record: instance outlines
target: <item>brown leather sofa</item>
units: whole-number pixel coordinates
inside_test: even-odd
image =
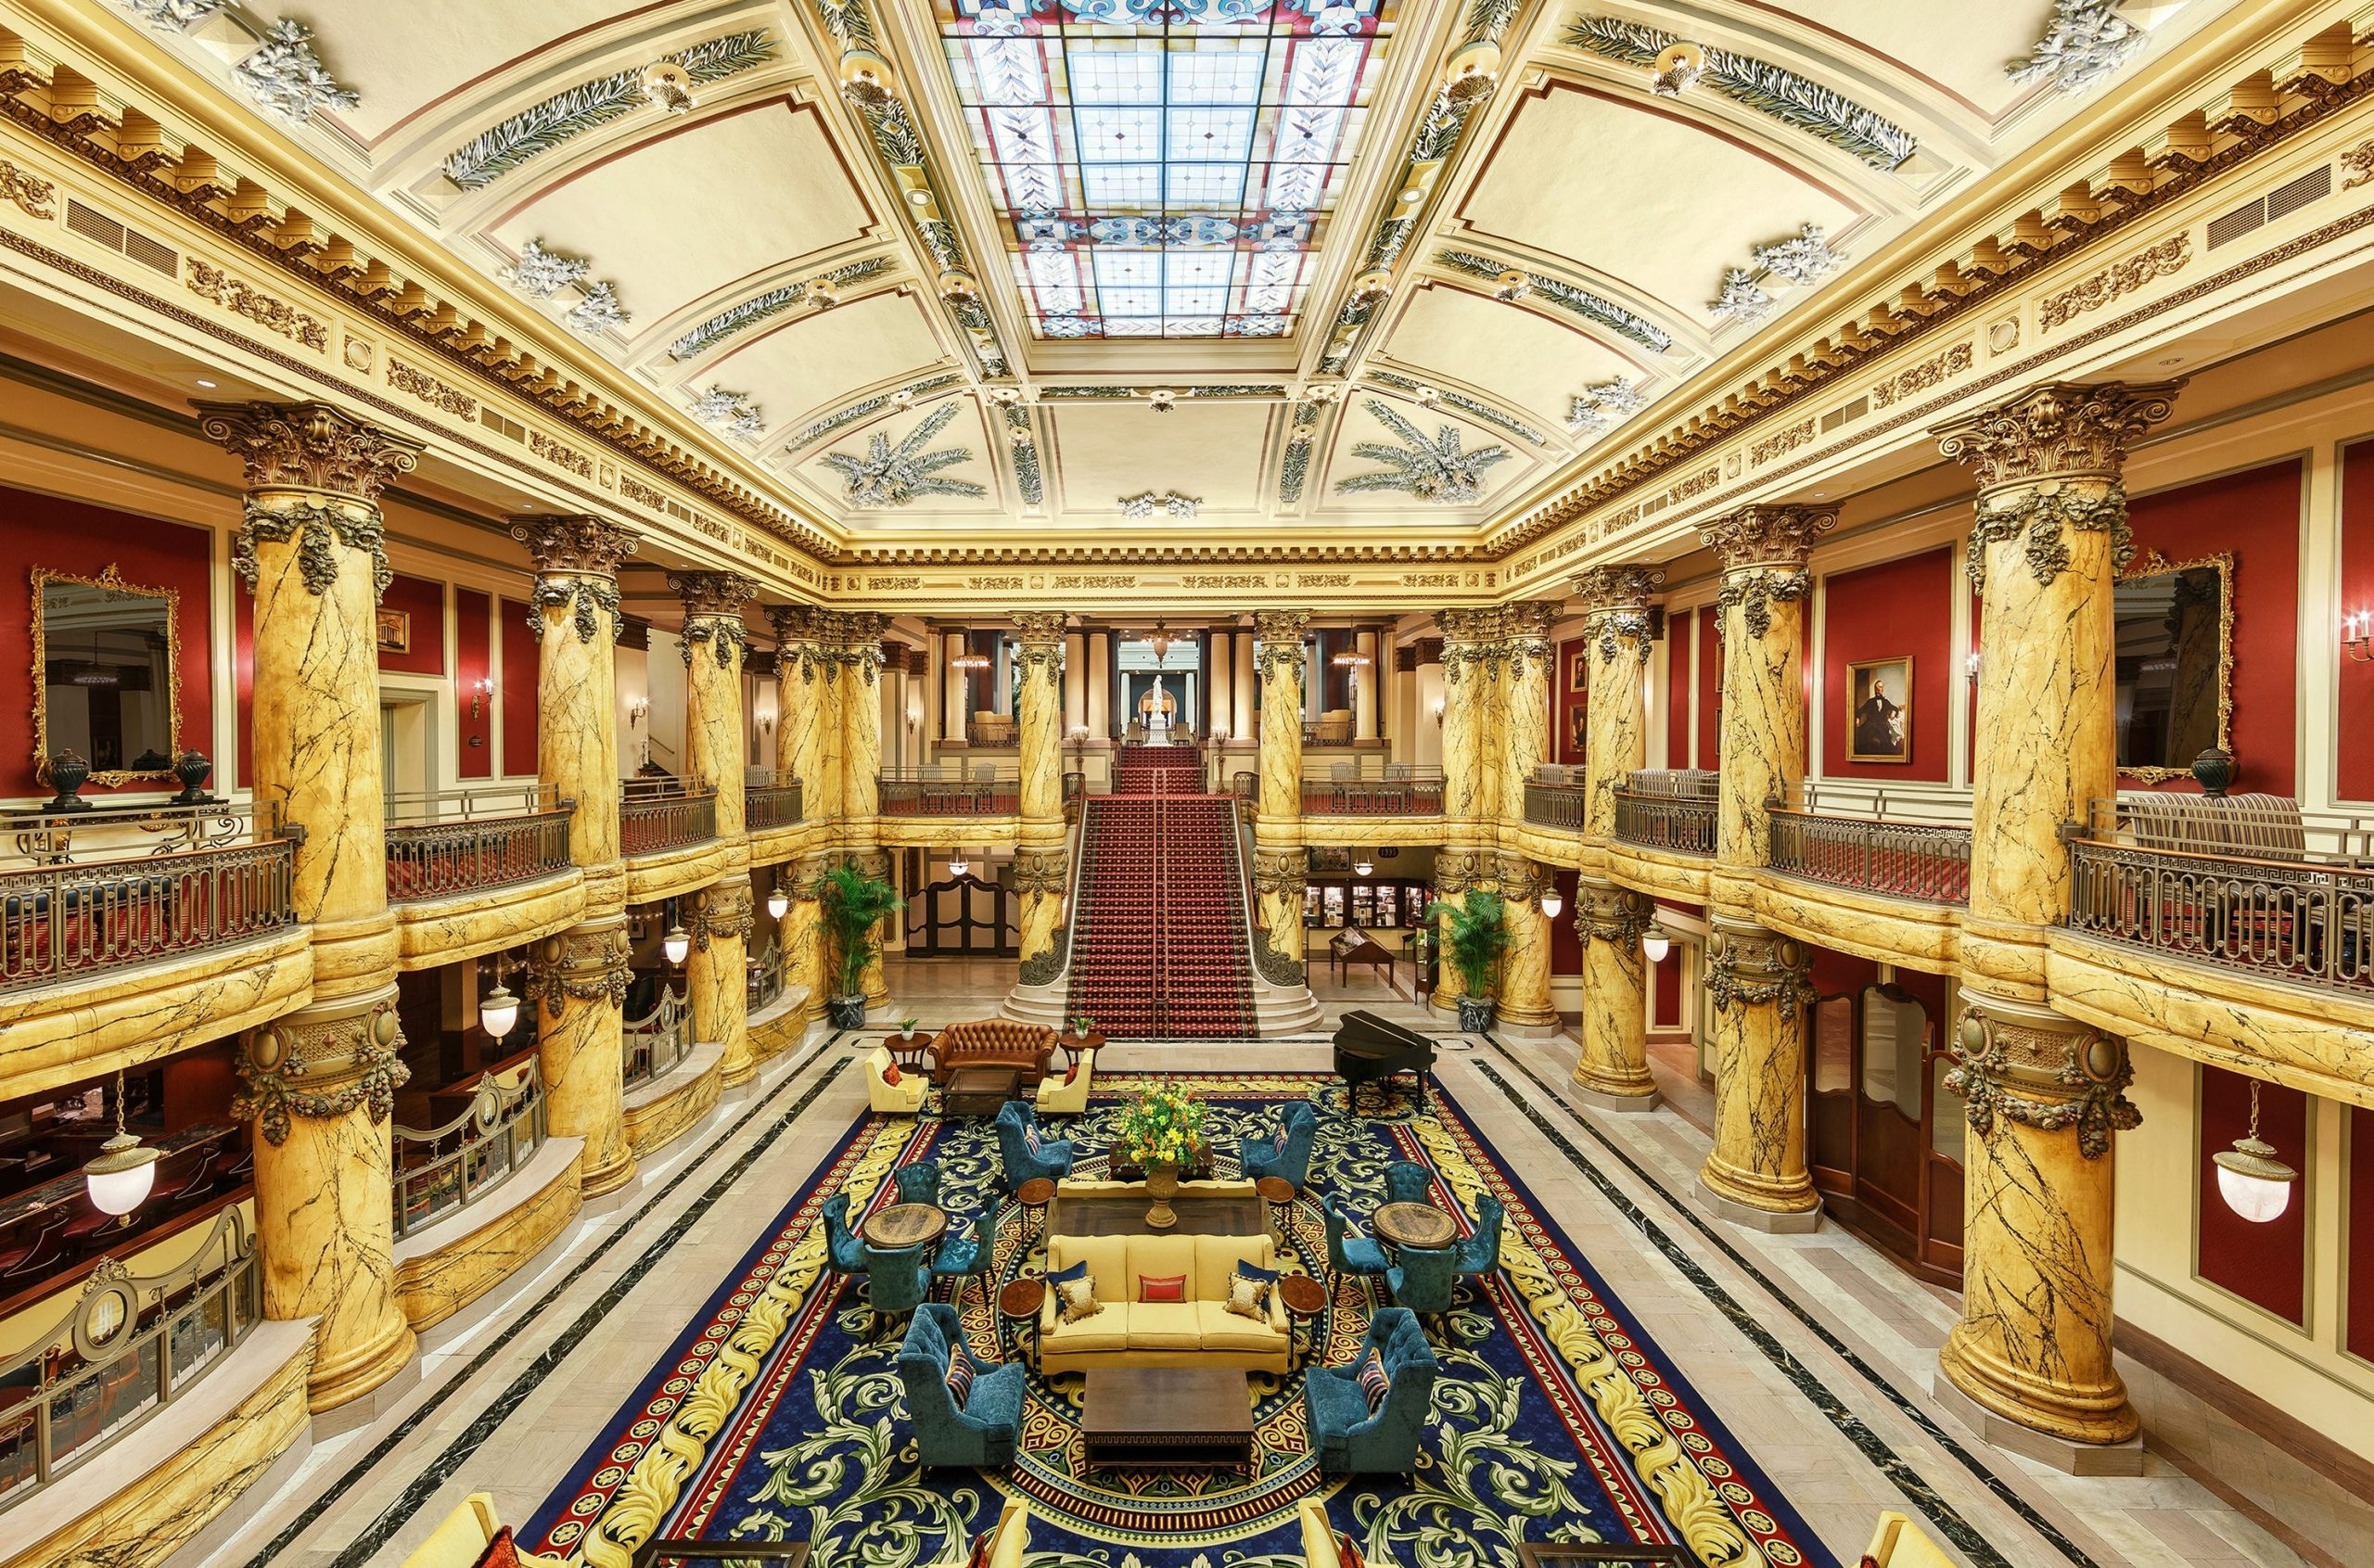
[[[1023,1090],[1033,1090],[1045,1074],[1054,1047],[1055,1034],[1053,1027],[998,1017],[957,1023],[939,1032],[929,1048],[932,1083],[943,1087],[956,1068],[977,1066],[1012,1067],[1020,1074]]]

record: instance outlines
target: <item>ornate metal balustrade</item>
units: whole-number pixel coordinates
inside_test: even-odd
[[[402,1237],[472,1204],[518,1170],[545,1139],[543,1091],[538,1058],[532,1055],[515,1066],[485,1073],[475,1087],[468,1106],[435,1128],[393,1128],[395,1233]]]
[[[782,950],[771,941],[766,954],[747,960],[747,1013],[754,1013],[780,1000],[784,993],[785,985],[785,959]]]
[[[1625,785],[1616,790],[1614,837],[1623,843],[1675,854],[1707,857],[1715,851],[1717,774],[1707,770],[1643,770],[1628,773]]]
[[[1528,782],[1524,787],[1524,819],[1528,824],[1580,834],[1585,826],[1587,792],[1580,787]]]
[[[980,747],[1009,747],[1018,745],[1018,720],[1012,716],[989,715],[976,715],[966,721],[967,744]]]
[[[292,835],[117,859],[80,860],[83,845],[74,845],[74,856],[38,867],[0,872],[0,990],[32,987],[175,957],[269,934],[292,924],[293,851],[300,835]]]
[[[188,1390],[235,1347],[261,1319],[260,1270],[241,1212],[236,1205],[224,1210],[192,1256],[176,1268],[156,1276],[133,1276],[121,1262],[104,1258],[86,1281],[76,1303],[52,1328],[0,1361],[0,1508],[13,1508],[61,1476],[71,1473]]]
[[[755,784],[747,788],[745,811],[747,830],[753,832],[796,825],[804,820],[803,803],[804,786],[799,783]]]
[[[683,994],[663,988],[658,1003],[648,1016],[627,1023],[622,1033],[624,1086],[630,1089],[663,1076],[682,1062],[692,1047],[692,1017]]]
[[[887,771],[878,776],[880,812],[886,816],[978,816],[1013,815],[1019,811],[1019,770],[979,763],[969,767],[947,763]]]
[[[621,854],[631,857],[685,848],[716,838],[715,790],[706,785],[688,786],[673,780],[636,780],[621,785],[620,825]]]
[[[487,889],[550,875],[569,869],[569,823],[575,802],[541,784],[446,791],[393,797],[389,800],[386,837],[388,896],[391,902],[409,902]]]
[[[2095,804],[2088,824],[2067,830],[2074,871],[2070,929],[2182,960],[2324,988],[2361,990],[2374,986],[2374,870],[2366,829],[2304,821],[2295,805],[2268,797],[2238,797],[2229,801],[2153,796]],[[2312,835],[2337,846],[2331,853],[2308,848]]]
[[[1307,775],[1300,784],[1304,815],[1332,816],[1394,815],[1440,815],[1443,809],[1444,779],[1439,770],[1420,771],[1407,764],[1388,764],[1383,775],[1364,776],[1338,771],[1351,767],[1347,764],[1331,767],[1326,776]]]
[[[1928,903],[1964,905],[1968,902],[1972,835],[1969,825],[1885,820],[1884,796],[1875,799],[1870,815],[1826,814],[1811,809],[1819,802],[1810,797],[1802,810],[1767,802],[1771,827],[1768,864],[1773,871],[1825,884]]]

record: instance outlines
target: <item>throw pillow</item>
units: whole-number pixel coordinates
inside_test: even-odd
[[[1270,1287],[1265,1283],[1239,1274],[1232,1276],[1224,1309],[1230,1313],[1258,1321],[1267,1321],[1267,1297]]]
[[[1230,1309],[1233,1310],[1239,1285],[1249,1287],[1255,1310],[1243,1315],[1266,1318],[1270,1301],[1278,1275],[1278,1270],[1261,1268],[1241,1258],[1236,1264],[1231,1281]]]
[[[520,1562],[511,1527],[504,1525],[491,1539],[472,1568],[520,1568]]]
[[[1083,1274],[1081,1278],[1066,1281],[1055,1286],[1061,1323],[1068,1324],[1080,1321],[1098,1314],[1104,1307],[1095,1296],[1093,1281]]]
[[[1356,1377],[1357,1383],[1367,1399],[1370,1413],[1372,1417],[1381,1407],[1389,1390],[1390,1379],[1378,1350],[1372,1348],[1359,1363]]]
[[[945,1380],[952,1400],[958,1410],[964,1409],[975,1380],[975,1369],[969,1354],[963,1346],[951,1345],[950,1359]]]
[[[895,1086],[900,1082],[901,1075],[900,1066],[895,1062],[889,1064],[884,1068],[882,1076],[886,1085]]]
[[[1157,1277],[1139,1276],[1139,1301],[1145,1303],[1184,1304],[1186,1298],[1186,1275]]]
[[[1285,1154],[1290,1139],[1289,1128],[1282,1125],[1273,1141],[1273,1154],[1282,1159]]]
[[[1076,1060],[1067,1070],[1063,1080],[1064,1085],[1067,1087],[1073,1084],[1079,1076],[1079,1064]]]
[[[1365,1568],[1364,1559],[1359,1549],[1348,1535],[1339,1533],[1337,1538],[1339,1568]]]
[[[990,1560],[996,1531],[993,1529],[975,1538],[967,1560],[966,1568],[987,1568]]]
[[[1024,1130],[1024,1141],[1029,1155],[1034,1159],[1041,1157],[1042,1147],[1038,1129],[1035,1124],[1026,1124]]]

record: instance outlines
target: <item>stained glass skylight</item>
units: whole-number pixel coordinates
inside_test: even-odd
[[[1294,330],[1379,79],[1399,0],[938,0],[942,40],[992,199],[1006,221],[1011,265],[1037,335],[1047,339],[1290,336]]]

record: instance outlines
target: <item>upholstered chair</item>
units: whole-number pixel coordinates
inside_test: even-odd
[[[1489,1276],[1499,1269],[1504,1209],[1500,1200],[1487,1193],[1478,1195],[1474,1231],[1453,1249],[1457,1270],[1463,1280]]]
[[[1071,1141],[1040,1138],[1035,1153],[1029,1146],[1030,1136],[1037,1128],[1036,1115],[1029,1104],[1021,1101],[1007,1101],[995,1119],[1006,1189],[1010,1192],[1032,1179],[1060,1179],[1070,1173],[1074,1161],[1074,1147]]]
[[[920,1463],[925,1467],[997,1468],[1013,1462],[1024,1399],[1026,1373],[1022,1364],[981,1365],[961,1407],[947,1383],[953,1346],[962,1343],[962,1332],[954,1307],[927,1302],[916,1308],[898,1354],[897,1368],[904,1389],[906,1411],[915,1435]]]
[[[1432,1200],[1433,1176],[1425,1166],[1413,1161],[1394,1161],[1385,1167],[1385,1203],[1426,1204]]]
[[[906,1314],[925,1301],[932,1278],[925,1258],[928,1243],[895,1250],[881,1249],[862,1242],[865,1254],[869,1304],[874,1319]]]
[[[1459,1281],[1458,1258],[1452,1248],[1419,1248],[1400,1247],[1398,1263],[1386,1270],[1386,1281],[1397,1305],[1423,1317],[1442,1314],[1450,1308]]]
[[[938,1205],[941,1180],[941,1170],[936,1162],[922,1161],[894,1167],[892,1177],[900,1203]]]
[[[846,1192],[836,1192],[823,1202],[823,1212],[828,1238],[828,1265],[833,1273],[844,1278],[863,1275],[868,1268],[865,1246],[851,1230],[848,1220],[849,1195]]]
[[[1249,1180],[1270,1176],[1283,1177],[1299,1189],[1308,1184],[1308,1166],[1318,1119],[1308,1103],[1295,1103],[1285,1107],[1281,1120],[1286,1138],[1282,1150],[1273,1137],[1256,1137],[1244,1140],[1241,1145],[1242,1174]]]
[[[985,1204],[969,1227],[960,1230],[951,1229],[943,1240],[929,1268],[934,1277],[959,1279],[957,1293],[961,1300],[963,1280],[979,1276],[986,1283],[994,1263],[997,1208],[993,1201]]]
[[[1348,1222],[1331,1197],[1322,1197],[1321,1205],[1327,1239],[1331,1272],[1372,1277],[1385,1275],[1389,1264],[1381,1247],[1373,1240],[1350,1233]]]
[[[1438,1363],[1415,1319],[1406,1310],[1392,1307],[1376,1312],[1366,1339],[1348,1365],[1309,1367],[1305,1377],[1308,1431],[1319,1450],[1321,1471],[1331,1473],[1408,1473],[1414,1468],[1419,1444],[1428,1421]],[[1373,1413],[1357,1380],[1358,1368],[1372,1347],[1378,1348],[1389,1381],[1386,1396]]]
[[[871,1110],[882,1114],[913,1115],[919,1114],[929,1097],[930,1078],[925,1070],[900,1070],[897,1083],[887,1080],[894,1064],[888,1050],[877,1047],[864,1060]]]
[[[1085,1114],[1096,1052],[1089,1051],[1080,1053],[1067,1077],[1050,1071],[1040,1082],[1035,1094],[1036,1113],[1050,1115],[1076,1115]]]

